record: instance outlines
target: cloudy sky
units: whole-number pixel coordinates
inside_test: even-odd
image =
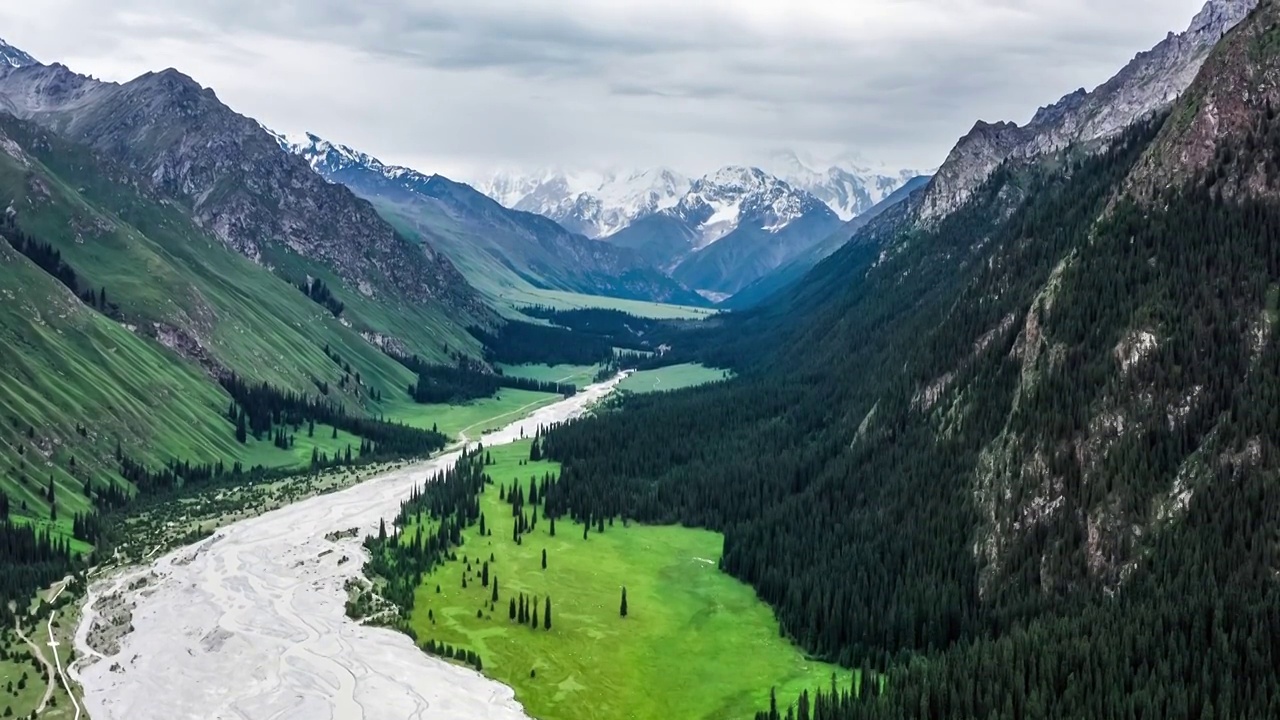
[[[101,79],[123,81],[149,70],[174,66],[214,89],[230,106],[281,131],[310,131],[418,169],[471,180],[496,167],[599,168],[663,164],[696,174],[726,163],[759,162],[764,155],[784,147],[825,158],[852,152],[893,167],[934,167],[976,119],[1027,121],[1035,109],[1080,86],[1094,87],[1171,30],[1183,30],[1204,0],[327,0],[41,0],[0,3],[0,36],[45,62],[59,61]]]

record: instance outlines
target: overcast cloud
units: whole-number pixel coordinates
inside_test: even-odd
[[[232,107],[284,132],[309,130],[401,164],[469,180],[497,166],[593,168],[666,164],[695,174],[725,163],[756,162],[773,149],[788,148],[827,157],[851,151],[895,167],[935,167],[976,119],[1026,121],[1036,109],[1079,87],[1094,87],[1171,30],[1182,31],[1204,0],[464,0],[43,0],[0,3],[0,36],[45,62],[63,62],[78,71],[115,82],[174,66],[215,90]]]

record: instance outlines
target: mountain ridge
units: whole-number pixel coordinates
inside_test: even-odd
[[[925,196],[920,216],[924,222],[935,222],[959,208],[1003,161],[1010,159],[1026,160],[1063,150],[1071,145],[1098,148],[1135,122],[1170,106],[1194,79],[1202,62],[1226,31],[1242,20],[1259,0],[1209,0],[1183,33],[1172,33],[1151,49],[1140,53],[1110,79],[1090,92],[1080,88],[1052,104],[1039,109],[1024,127],[1009,121],[991,123],[980,120],[960,139],[936,174]]]
[[[538,288],[685,305],[705,305],[705,300],[649,265],[639,253],[574,234],[545,216],[507,208],[468,185],[437,175],[427,175],[407,167],[389,165],[368,154],[308,133],[293,139],[275,132],[271,133],[286,150],[305,159],[314,170],[330,182],[343,184],[387,213],[401,218],[408,226],[453,257],[474,284],[493,284],[492,272],[505,270]],[[500,263],[501,270],[479,260],[477,251]]]

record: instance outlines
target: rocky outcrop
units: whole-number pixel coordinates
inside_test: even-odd
[[[1030,159],[1075,145],[1090,149],[1099,147],[1137,121],[1170,107],[1191,83],[1216,43],[1258,4],[1258,0],[1209,0],[1184,33],[1171,34],[1149,51],[1140,53],[1115,76],[1093,91],[1077,90],[1052,105],[1040,109],[1024,127],[1009,122],[990,124],[981,121],[954,148],[932,182],[923,202],[921,217],[925,222],[936,221],[962,206],[999,165],[1009,159]]]
[[[1253,15],[1234,29],[1216,48],[1173,111],[1170,118],[1131,175],[1128,189],[1134,196],[1148,200],[1158,198],[1164,189],[1203,177],[1213,192],[1229,198],[1280,198],[1280,163],[1269,150],[1280,136],[1280,122],[1277,118],[1280,96],[1280,6],[1273,0],[1263,0]]]

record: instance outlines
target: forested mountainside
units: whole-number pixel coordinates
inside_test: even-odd
[[[865,669],[860,693],[783,699],[761,717],[838,718],[961,717],[1002,718],[1272,717],[1280,714],[1278,545],[1280,344],[1273,329],[1280,304],[1280,216],[1271,169],[1280,155],[1280,121],[1275,116],[1279,7],[1268,0],[1222,41],[1174,110],[1129,129],[1104,153],[1003,163],[964,206],[935,225],[908,229],[879,245],[852,243],[822,263],[774,307],[722,321],[717,331],[681,338],[688,353],[737,367],[742,377],[727,384],[670,395],[627,399],[624,410],[556,429],[544,440],[545,453],[565,463],[557,497],[578,517],[619,517],[711,527],[726,533],[722,569],[752,584],[779,615],[783,631],[816,655]]]

